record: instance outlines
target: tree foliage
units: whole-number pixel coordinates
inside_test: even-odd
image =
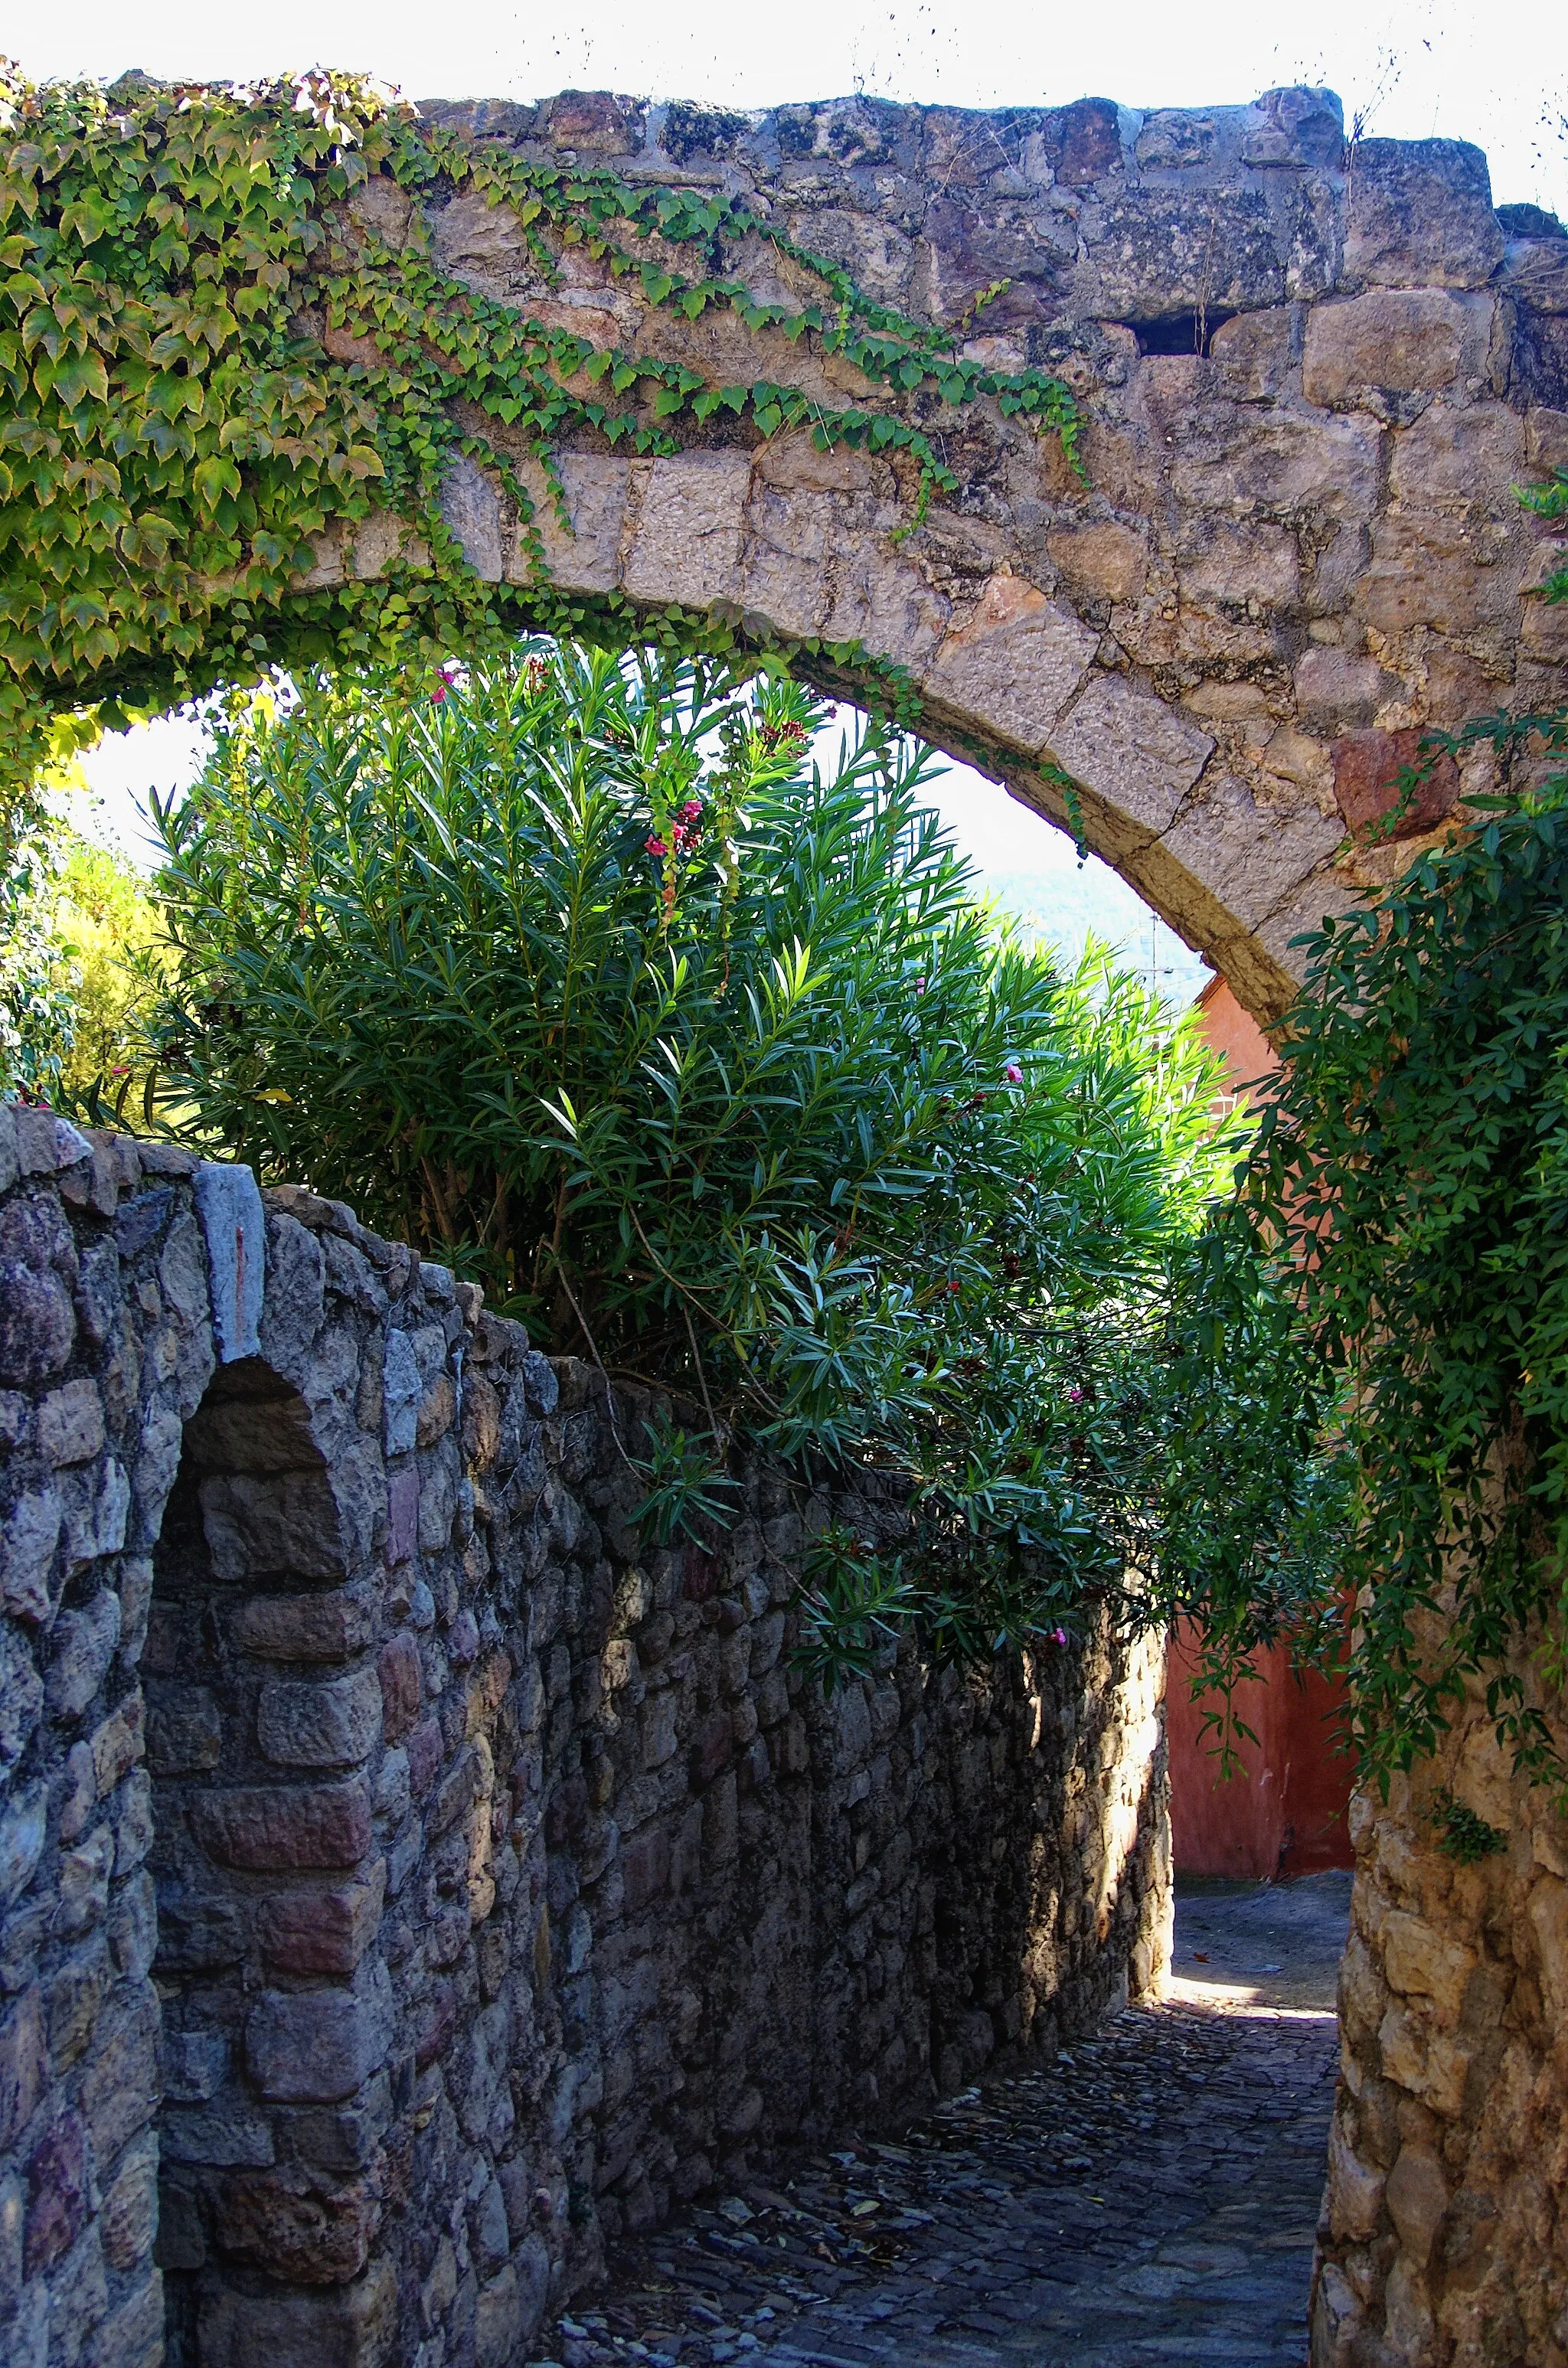
[[[824,1542],[813,1611],[824,1651],[861,1656],[907,1618],[968,1653],[1066,1624],[1087,1590],[1140,1622],[1258,1578],[1239,1645],[1299,1621],[1317,1497],[1271,1441],[1249,1443],[1244,1406],[1213,1361],[1214,1326],[1180,1314],[1172,1277],[1233,1157],[1210,1114],[1217,1072],[1191,1030],[1099,961],[1069,981],[978,908],[972,878],[919,796],[931,753],[872,723],[824,770],[812,757],[823,716],[795,684],[654,655],[621,659],[541,643],[440,681],[304,682],[296,704],[254,706],[226,734],[191,798],[161,818],[169,857],[158,884],[178,948],[179,994],[162,1023],[169,1093],[264,1174],[306,1178],[385,1228],[438,1247],[549,1344],[682,1390],[706,1409],[701,1449],[683,1431],[656,1456],[651,1502],[665,1529],[710,1486],[736,1427],[788,1463],[859,1463],[890,1474],[915,1508],[897,1554],[847,1535]],[[1238,1323],[1258,1328],[1266,1295],[1252,1276]],[[1202,1521],[1183,1512],[1187,1480],[1202,1472]]]

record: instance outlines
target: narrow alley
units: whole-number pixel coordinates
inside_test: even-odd
[[[1172,1985],[1161,2005],[1127,2009],[1042,2071],[987,2082],[948,2101],[894,2143],[869,2142],[809,2163],[779,2189],[753,2184],[623,2251],[610,2294],[558,2325],[549,2358],[567,2368],[626,2360],[687,2368],[752,2359],[779,2368],[1300,2368],[1306,2356],[1306,2302],[1335,2067],[1335,1978],[1348,1908],[1350,1876],[1335,1872],[1284,1885],[1194,1884],[1178,1891]]]

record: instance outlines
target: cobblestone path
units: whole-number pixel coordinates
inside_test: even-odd
[[[1280,1888],[1227,1885],[1181,1898],[1174,1979],[1165,2002],[1122,2012],[1042,2072],[989,2082],[946,2103],[893,2144],[868,2141],[805,2166],[780,2190],[752,2184],[621,2253],[611,2294],[555,2331],[553,2359],[568,2368],[631,2360],[691,2368],[742,2360],[767,2368],[1297,2368],[1305,2360],[1305,2305],[1336,2055],[1332,1978],[1347,1908],[1349,1877],[1327,1876]]]

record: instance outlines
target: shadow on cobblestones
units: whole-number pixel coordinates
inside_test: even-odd
[[[1042,2071],[991,2081],[946,2102],[893,2144],[867,2141],[802,2167],[781,2191],[753,2184],[621,2252],[609,2297],[556,2330],[552,2358],[565,2368],[631,2360],[690,2368],[754,2359],[760,2368],[1299,2368],[1304,2358],[1307,2289],[1336,2060],[1333,1984],[1348,1914],[1349,1875],[1325,1874],[1288,1885],[1208,1884],[1178,1889],[1173,1980],[1160,2005],[1126,2009]]]

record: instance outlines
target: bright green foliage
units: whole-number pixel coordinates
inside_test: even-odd
[[[74,1048],[73,1006],[75,980],[55,934],[59,853],[44,825],[34,823],[14,842],[8,864],[0,870],[0,1091],[53,1101],[61,1097],[63,1072]]]
[[[1295,1262],[1298,1295],[1325,1367],[1348,1383],[1345,1438],[1358,1467],[1356,1534],[1345,1575],[1364,1592],[1352,1677],[1363,1749],[1374,1766],[1404,1766],[1434,1748],[1467,1680],[1482,1674],[1498,1732],[1528,1770],[1562,1778],[1549,1732],[1508,1655],[1522,1644],[1539,1648],[1548,1680],[1562,1683],[1568,1502],[1568,777],[1517,801],[1484,800],[1449,847],[1426,854],[1368,911],[1325,926],[1311,941],[1307,987],[1287,1021],[1291,1059],[1265,1120],[1239,1215]],[[1504,752],[1531,740],[1568,748],[1568,720],[1547,718],[1472,726],[1450,746],[1489,738]]]
[[[164,820],[170,858],[160,882],[179,945],[180,1000],[164,1030],[171,1087],[212,1133],[268,1175],[305,1178],[386,1230],[435,1245],[551,1345],[683,1390],[706,1410],[707,1448],[672,1434],[650,1463],[650,1517],[667,1530],[722,1512],[710,1485],[717,1440],[736,1425],[784,1459],[869,1462],[915,1494],[916,1519],[894,1567],[855,1540],[834,1541],[814,1608],[824,1650],[851,1659],[911,1615],[966,1653],[1054,1626],[1092,1588],[1135,1619],[1155,1616],[1158,1587],[1195,1604],[1216,1582],[1175,1514],[1174,1482],[1204,1463],[1202,1339],[1173,1332],[1167,1271],[1232,1156],[1212,1136],[1210,1059],[1132,983],[1092,970],[1068,984],[976,909],[970,875],[917,794],[929,755],[872,725],[825,776],[809,757],[820,714],[796,686],[651,656],[634,663],[544,644],[441,683],[306,684],[296,708],[255,712],[226,736],[187,804]],[[1267,1479],[1230,1487],[1273,1535],[1285,1527],[1291,1472],[1270,1439]],[[1230,1528],[1233,1566],[1270,1556]]]
[[[621,182],[609,168],[541,168],[494,142],[470,145],[361,83],[319,75],[247,89],[28,85],[14,68],[0,71],[0,802],[12,804],[45,750],[96,728],[70,710],[160,710],[217,684],[256,681],[269,665],[348,664],[464,645],[531,623],[626,641],[633,620],[620,599],[568,602],[552,594],[542,566],[524,590],[474,579],[441,516],[440,484],[459,451],[497,467],[528,538],[530,495],[490,437],[532,454],[553,484],[552,445],[585,425],[640,452],[669,452],[713,415],[739,416],[762,437],[809,423],[819,445],[857,444],[908,459],[914,528],[933,488],[955,485],[931,434],[981,394],[1073,442],[1077,426],[1069,390],[1041,373],[987,371],[959,355],[970,317],[943,332],[901,318],[732,199]],[[858,405],[825,408],[767,377],[720,386],[671,361],[594,345],[476,294],[438,269],[419,230],[353,201],[373,176],[384,193],[463,190],[515,210],[547,279],[574,244],[687,320],[726,308],[748,327],[851,360],[877,392]],[[313,537],[389,507],[414,529],[403,562],[377,582],[304,591]],[[803,290],[798,303],[756,303],[736,268],[747,245]],[[733,647],[736,623],[671,616],[652,629],[695,648]],[[826,654],[876,688],[880,669],[847,646]]]
[[[46,819],[25,838],[8,878],[0,923],[0,1090],[45,1098],[54,1107],[96,1122],[135,1122],[147,1080],[142,1019],[159,985],[158,917],[140,877],[119,852],[82,835],[61,812],[57,796]]]

